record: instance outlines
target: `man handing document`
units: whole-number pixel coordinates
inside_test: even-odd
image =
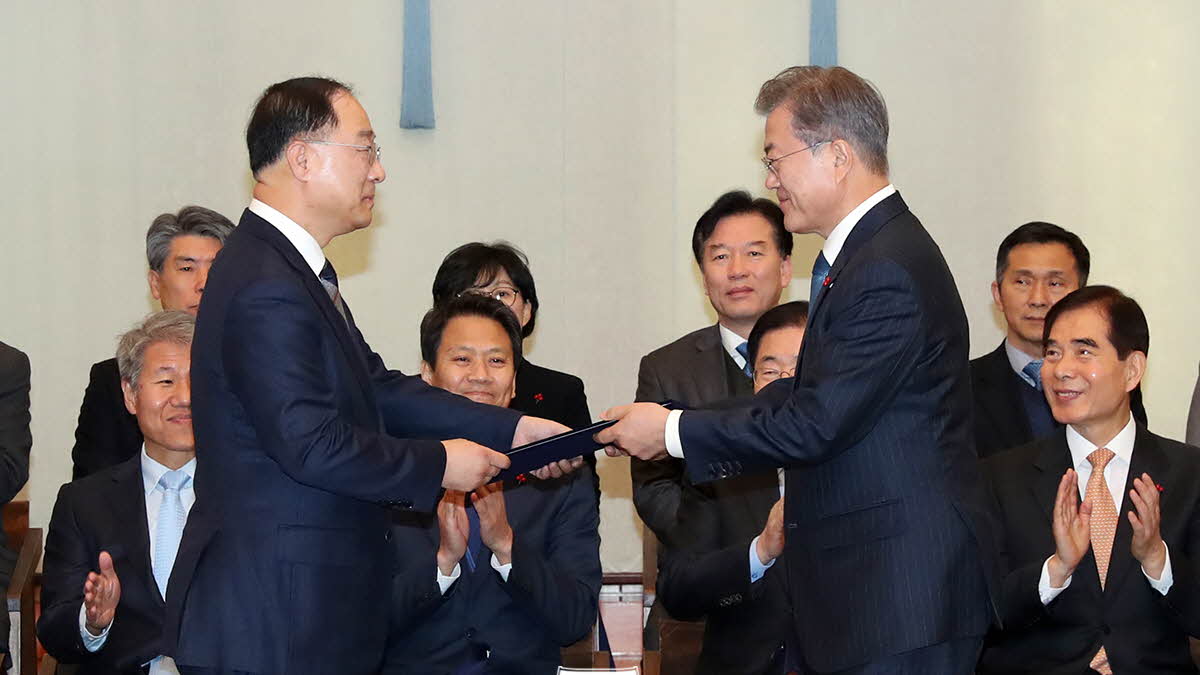
[[[875,87],[846,69],[806,66],[787,69],[761,87],[755,108],[766,117],[765,144],[766,186],[776,192],[790,232],[820,234],[826,241],[814,265],[810,313],[796,377],[767,386],[745,406],[733,410],[670,412],[650,402],[611,409],[605,416],[621,420],[596,436],[611,449],[644,459],[683,457],[693,482],[730,478],[753,468],[786,467],[785,508],[786,564],[794,619],[788,661],[804,673],[971,673],[992,616],[981,542],[986,542],[973,444],[968,366],[968,326],[955,283],[938,247],[889,181],[887,152],[888,122],[885,103]]]
[[[196,504],[189,516],[167,593],[166,644],[183,672],[374,673],[383,658],[393,554],[388,540],[392,509],[431,511],[442,489],[471,490],[491,481],[510,461],[497,452],[567,430],[562,425],[493,406],[477,404],[387,368],[364,339],[323,248],[334,238],[370,225],[377,187],[386,177],[369,117],[345,84],[322,78],[298,78],[270,86],[255,105],[246,133],[255,197],[213,264],[199,310],[192,353],[193,406],[197,461],[195,478]]]

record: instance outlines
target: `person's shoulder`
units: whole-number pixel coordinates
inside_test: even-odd
[[[29,368],[29,360],[27,355],[22,351],[5,343],[0,342],[0,371],[6,372],[28,372]]]
[[[642,361],[643,367],[671,361],[681,358],[690,358],[698,351],[708,349],[720,344],[720,337],[719,328],[715,324],[692,331],[669,343],[652,351],[643,357]]]
[[[71,481],[63,485],[60,490],[60,499],[65,497],[74,500],[88,500],[97,495],[111,490],[114,484],[132,481],[134,477],[141,475],[141,452],[133,457],[114,465],[106,467],[86,476]]]
[[[1037,458],[1049,447],[1055,443],[1056,435],[1063,432],[1059,431],[1055,434],[994,453],[980,461],[983,472],[995,480],[1001,481],[1021,476],[1030,470]]]
[[[1179,461],[1191,466],[1200,466],[1200,447],[1155,434],[1139,424],[1139,436],[1144,433],[1144,438],[1153,442],[1174,461]]]
[[[538,382],[549,388],[559,391],[583,388],[583,382],[581,378],[571,374],[537,365],[525,360],[521,365],[518,374],[519,378],[532,382]]]
[[[977,381],[986,378],[997,370],[997,364],[999,363],[1005,367],[1008,366],[1007,356],[1004,350],[1004,344],[1002,341],[999,346],[995,349],[970,361],[969,365],[972,378]]]

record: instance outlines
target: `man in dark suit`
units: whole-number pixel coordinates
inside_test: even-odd
[[[967,322],[953,279],[937,246],[889,182],[886,151],[888,125],[884,100],[871,85],[844,68],[806,66],[787,69],[760,89],[757,108],[767,116],[765,138],[767,186],[777,191],[789,231],[821,233],[826,242],[814,268],[814,295],[796,377],[767,387],[746,406],[724,411],[669,411],[644,402],[606,412],[620,421],[597,438],[638,457],[682,456],[694,482],[733,477],[752,467],[786,467],[786,567],[799,654],[788,654],[793,666],[813,673],[971,673],[992,615],[982,548],[989,542],[971,428]]]
[[[0,506],[12,500],[26,483],[29,472],[29,461],[32,442],[30,427],[30,361],[23,352],[0,341]],[[17,555],[0,538],[0,588],[8,588]],[[2,639],[0,643],[0,652],[3,656],[4,668],[11,667],[8,639]],[[0,635],[8,636],[10,628],[10,623],[7,612],[0,612]]]
[[[255,187],[253,200],[212,268],[197,319],[193,364],[197,503],[189,519],[169,591],[165,639],[184,672],[374,672],[381,662],[386,634],[387,603],[378,602],[390,586],[393,553],[388,541],[391,508],[432,510],[442,487],[467,491],[487,482],[510,462],[486,446],[507,449],[566,429],[562,425],[494,407],[475,404],[387,368],[361,336],[322,247],[335,237],[370,225],[376,186],[386,178],[368,116],[345,85],[325,78],[298,78],[270,86],[256,104],[246,134]],[[543,475],[563,473],[558,465],[543,469]]]
[[[791,281],[792,234],[785,229],[783,215],[778,206],[767,199],[755,199],[745,191],[731,191],[719,197],[697,221],[692,236],[693,254],[702,277],[705,292],[718,318],[717,324],[696,330],[644,356],[640,363],[635,401],[671,401],[694,407],[753,393],[750,365],[744,352],[750,331],[764,312],[777,305],[783,290]],[[649,463],[633,457],[631,464],[634,504],[640,517],[667,549],[676,545],[675,528],[684,480],[683,461],[672,459]]]
[[[782,672],[782,647],[787,636],[790,611],[782,565],[775,569],[783,548],[783,470],[768,469],[706,484],[684,485],[679,516],[681,549],[668,554],[659,573],[658,596],[672,616],[684,619],[706,618],[703,646],[696,673],[717,675],[774,675]],[[808,302],[795,301],[767,310],[750,333],[747,359],[754,367],[754,384],[756,393],[771,382],[794,375],[807,318]]]
[[[155,218],[146,234],[149,290],[164,310],[180,310],[195,315],[215,256],[234,227],[228,219],[212,210],[198,206],[186,206],[177,213],[164,213]],[[72,454],[72,478],[77,479],[133,457],[140,451],[143,439],[136,418],[126,410],[116,358],[98,362],[92,366],[79,414]]]
[[[1005,340],[992,352],[971,361],[976,447],[981,458],[1047,435],[1058,427],[1041,390],[1042,334],[1045,315],[1058,300],[1087,283],[1090,267],[1090,253],[1078,236],[1056,225],[1043,222],[1029,222],[1015,229],[1000,244],[996,260],[996,275],[991,287],[994,302],[1005,318],[1007,332]],[[1138,388],[1131,399],[1134,417],[1144,425],[1147,419]]]
[[[1072,292],[1051,309],[1045,319],[1045,362],[1040,375],[1055,418],[1066,425],[1046,438],[988,458],[986,471],[999,521],[999,546],[1004,572],[1000,605],[1005,630],[992,636],[980,665],[980,673],[1196,673],[1187,637],[1200,635],[1200,589],[1196,562],[1200,547],[1200,449],[1154,435],[1131,416],[1129,395],[1145,374],[1149,341],[1148,322],[1137,303],[1110,286],[1091,286]]]
[[[166,675],[178,673],[169,656],[164,658],[161,637],[165,604],[163,597],[187,514],[195,499],[192,483],[196,462],[190,410],[190,352],[195,319],[187,312],[175,311],[153,314],[121,338],[117,357],[123,376],[123,392],[128,411],[134,415],[146,439],[138,456],[61,487],[52,515],[45,550],[41,615],[38,622],[38,637],[48,652],[62,663],[80,664],[80,673],[144,673]]]
[[[601,571],[599,556],[598,509],[592,495],[589,466],[573,474],[548,481],[526,480],[480,487],[470,494],[448,489],[439,504],[437,515],[403,513],[396,516],[392,542],[406,562],[394,579],[392,624],[384,672],[408,675],[444,673],[555,673],[561,661],[560,648],[584,638],[596,620]],[[511,403],[521,356],[521,330],[513,314],[492,298],[468,294],[436,306],[426,316],[421,326],[422,378],[429,384],[480,402],[503,407]]]

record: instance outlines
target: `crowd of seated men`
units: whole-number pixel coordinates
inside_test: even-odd
[[[1200,589],[1193,557],[1200,556],[1200,455],[1197,449],[1150,433],[1140,387],[1149,355],[1149,326],[1137,302],[1109,286],[1089,286],[1090,256],[1080,237],[1056,225],[1035,221],[1018,227],[999,244],[991,293],[1007,328],[1002,344],[970,364],[977,449],[990,492],[999,577],[998,618],[978,667],[984,673],[1195,672],[1187,637],[1200,635]],[[176,672],[160,641],[167,583],[192,502],[195,450],[191,427],[189,371],[192,329],[209,268],[234,225],[212,210],[191,206],[155,219],[146,236],[149,290],[162,307],[121,336],[115,357],[94,364],[79,414],[71,481],[59,491],[47,537],[39,637],[50,654],[87,672]],[[446,489],[433,514],[397,513],[391,533],[399,562],[393,575],[386,673],[555,672],[560,648],[585,636],[595,623],[600,585],[598,482],[593,461],[576,472],[548,480],[525,477],[464,493]],[[697,673],[780,673],[787,645],[787,580],[774,563],[783,555],[783,483],[774,469],[698,486],[686,478],[680,460],[652,463],[633,460],[631,469],[636,510],[660,544],[657,620],[705,621]],[[737,190],[720,196],[696,223],[691,248],[717,321],[651,352],[640,361],[636,398],[699,407],[750,395],[796,371],[809,304],[779,301],[792,276],[792,241],[777,205]],[[582,380],[525,360],[522,342],[534,329],[539,303],[528,261],[518,249],[502,243],[468,243],[447,254],[432,283],[432,308],[420,324],[421,376],[428,384],[483,403],[519,409],[578,428],[591,422]],[[0,344],[0,500],[12,499],[28,472],[28,359]]]

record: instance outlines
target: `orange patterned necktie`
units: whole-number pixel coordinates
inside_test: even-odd
[[[1098,448],[1086,457],[1093,467],[1086,486],[1085,498],[1092,506],[1090,526],[1090,540],[1097,567],[1100,584],[1104,590],[1118,519],[1118,514],[1104,474],[1106,466],[1116,454],[1106,448]],[[1102,645],[1090,663],[1090,667],[1103,675],[1112,675],[1112,670],[1108,662],[1106,651]]]

